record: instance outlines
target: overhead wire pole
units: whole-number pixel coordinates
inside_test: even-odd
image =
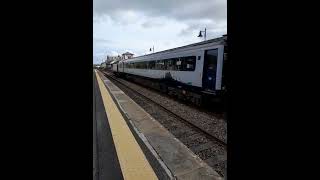
[[[205,41],[206,39],[206,27],[205,29]]]

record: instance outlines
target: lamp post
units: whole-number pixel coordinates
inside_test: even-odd
[[[206,41],[206,27],[204,31],[202,31],[200,30],[198,37],[202,37],[202,32],[204,32],[204,38]]]
[[[150,51],[152,51],[152,49],[154,54],[154,45],[153,48],[150,48]]]

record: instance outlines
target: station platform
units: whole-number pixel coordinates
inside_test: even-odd
[[[144,180],[163,179],[205,179],[222,180],[222,178],[210,167],[194,154],[146,112],[109,80],[98,71],[94,69],[93,80],[93,180],[108,179]]]

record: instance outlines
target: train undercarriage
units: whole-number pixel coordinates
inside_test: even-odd
[[[206,91],[200,88],[190,86],[183,84],[171,79],[163,79],[159,80],[150,78],[143,77],[135,75],[123,73],[116,73],[117,76],[138,84],[148,88],[154,89],[175,98],[185,102],[185,103],[189,103],[198,106],[217,106],[222,107],[224,103],[224,94],[220,91]]]

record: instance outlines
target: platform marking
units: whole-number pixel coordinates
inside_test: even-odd
[[[97,72],[96,71],[96,75],[98,82],[100,92],[102,96],[104,106],[106,111],[110,126],[116,150],[123,176],[125,180],[153,180],[158,179],[155,173],[149,163],[140,147],[136,141],[133,135],[112,98],[104,85],[104,84]]]

